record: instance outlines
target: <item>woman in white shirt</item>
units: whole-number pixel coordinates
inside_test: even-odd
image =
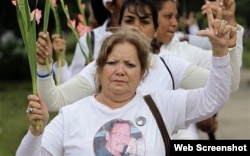
[[[30,126],[28,131],[17,150],[16,156],[21,156],[25,155],[34,156],[44,155],[48,156],[73,155],[95,155],[100,148],[106,147],[106,153],[113,155],[122,155],[127,144],[131,146],[131,150],[125,151],[132,155],[165,155],[170,151],[165,151],[165,147],[154,116],[145,102],[141,93],[135,90],[147,75],[149,65],[148,58],[150,48],[148,42],[144,41],[145,35],[137,31],[133,31],[130,29],[117,32],[106,38],[102,46],[100,54],[97,59],[97,77],[100,90],[94,95],[89,96],[71,105],[66,106],[61,109],[59,114],[46,126],[48,119],[48,111],[46,106],[41,97],[36,95],[30,95],[28,98],[29,102],[28,107],[28,117],[30,122]],[[162,116],[168,132],[171,136],[178,130],[187,126],[192,123],[200,121],[213,115],[229,100],[231,75],[230,58],[227,50],[230,28],[225,23],[220,20],[216,20],[209,31],[201,31],[200,34],[208,36],[212,42],[213,50],[212,67],[208,82],[204,88],[188,90],[164,91],[160,91],[150,94],[158,107]],[[114,129],[108,133],[119,143],[107,146],[101,141],[101,137],[108,138],[103,135],[103,127],[115,120],[131,122],[130,134],[128,133],[128,127],[118,134],[118,129]],[[42,125],[40,129],[36,128],[36,120],[41,120]],[[141,118],[145,119],[143,123],[136,121]],[[136,131],[138,135],[133,135]]]

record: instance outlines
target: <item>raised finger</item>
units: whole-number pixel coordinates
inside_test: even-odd
[[[217,37],[218,36],[220,28],[221,20],[217,19],[215,19],[212,26],[213,28],[214,33]]]
[[[222,9],[220,8],[218,8],[217,13],[216,19],[213,26],[214,27],[214,31],[215,35],[218,35],[219,33],[221,23],[222,15]]]
[[[217,10],[216,19],[220,19],[221,21],[222,17],[222,8],[219,7]]]
[[[216,15],[219,7],[220,6],[216,4],[218,3],[214,4],[215,5],[211,4],[211,7],[213,15]]]
[[[205,8],[206,11],[208,23],[210,28],[211,28],[211,24],[214,20],[213,14],[211,8],[210,2],[208,1],[206,1],[206,10]]]

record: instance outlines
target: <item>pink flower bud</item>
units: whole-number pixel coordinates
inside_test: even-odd
[[[40,22],[40,20],[42,16],[42,11],[38,9],[36,9],[32,11],[31,14],[31,22],[33,19],[35,15],[36,19],[37,24],[41,23]]]
[[[81,7],[83,10],[86,8],[85,4],[82,4]]]
[[[69,20],[68,23],[68,27],[73,28],[75,28],[76,22],[74,18],[73,20]]]
[[[82,36],[86,33],[91,31],[91,27],[89,26],[84,26],[82,23],[78,23],[77,28],[77,30],[79,34],[79,36]]]
[[[13,0],[11,1],[14,6],[16,6],[17,3],[16,0]]]
[[[52,4],[55,8],[57,5],[57,0],[50,0],[52,1]]]
[[[76,15],[78,16],[79,21],[83,23],[84,21],[84,16],[81,14]]]

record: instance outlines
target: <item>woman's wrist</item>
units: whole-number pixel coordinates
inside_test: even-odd
[[[228,48],[226,47],[222,47],[218,48],[212,48],[214,58],[215,57],[222,57],[228,54]]]

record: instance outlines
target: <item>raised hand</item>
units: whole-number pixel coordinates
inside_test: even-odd
[[[56,53],[58,53],[65,52],[66,48],[66,44],[64,39],[59,36],[61,35],[57,34],[53,34],[52,37],[52,41],[53,47]]]
[[[38,35],[36,50],[37,52],[37,62],[42,65],[46,65],[46,60],[45,62],[46,56],[47,58],[48,56],[50,63],[53,62],[52,55],[52,46],[50,38],[48,33],[42,32],[41,31]]]
[[[230,26],[227,21],[222,19],[222,10],[220,7],[217,11],[216,18],[213,17],[213,15],[211,5],[209,1],[206,1],[206,3],[203,7],[203,11],[204,9],[205,13],[206,11],[209,28],[208,30],[202,30],[197,33],[197,35],[210,37],[209,38],[213,48],[213,55],[216,56],[223,56],[227,54],[228,50],[227,51],[228,45],[228,43],[231,37],[235,35],[236,31],[234,27]]]
[[[228,21],[233,20],[235,20],[235,13],[236,7],[235,0],[215,0],[217,1],[212,1],[210,2],[212,11],[214,15],[217,14],[218,8],[221,8],[222,10],[222,18]]]
[[[42,100],[41,96],[39,95],[29,95],[28,98],[29,103],[28,104],[28,110],[27,115],[29,119],[30,125],[30,130],[33,135],[37,136],[43,133],[45,127],[49,119],[49,115],[47,107]],[[39,130],[37,128],[36,130],[37,120],[40,120],[41,122],[41,126]]]
[[[57,65],[60,67],[62,67],[63,66],[65,62],[65,58],[66,44],[65,40],[62,38],[61,37],[59,34],[53,34],[52,37],[52,43],[55,54],[56,52],[57,61],[58,61]]]
[[[235,32],[236,30],[237,24],[235,19],[235,15],[236,5],[235,0],[217,0],[215,1],[211,1],[210,3],[213,15],[216,15],[220,9],[221,11],[222,9],[222,19],[226,20],[228,23],[228,24],[232,26],[232,32]],[[231,33],[230,35],[230,39],[228,45],[228,47],[234,47],[236,45],[236,41],[237,37],[236,33]],[[204,4],[201,9],[202,9],[202,14],[206,14],[206,7]]]

